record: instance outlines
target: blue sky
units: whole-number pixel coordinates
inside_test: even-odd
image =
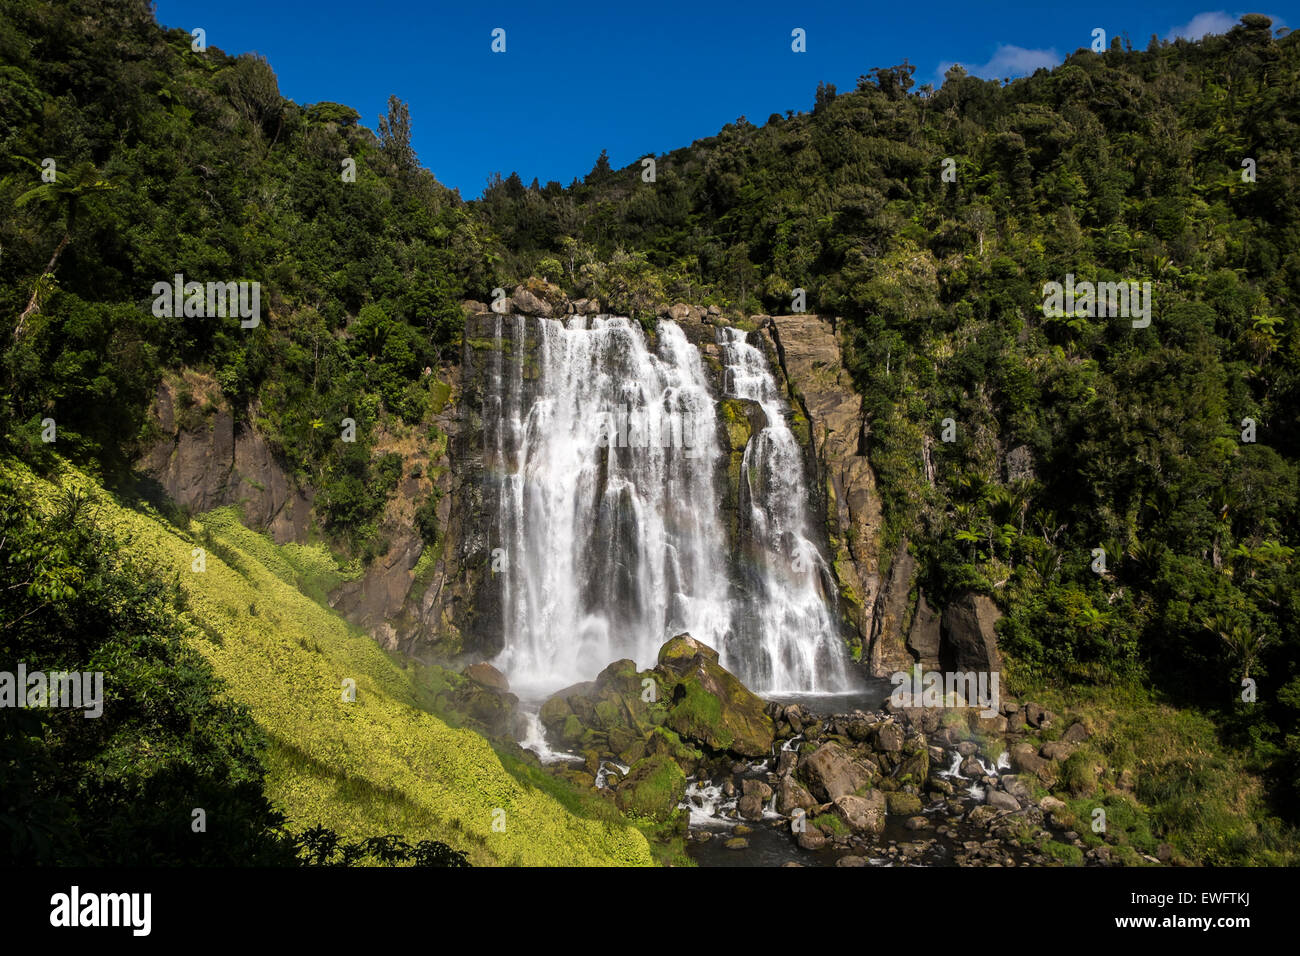
[[[324,100],[349,104],[373,130],[392,93],[410,103],[413,142],[421,163],[467,199],[478,197],[492,172],[567,183],[588,173],[603,148],[616,168],[710,135],[742,115],[761,126],[773,112],[810,109],[819,80],[849,91],[869,68],[908,61],[916,66],[916,84],[941,83],[943,70],[953,61],[986,78],[1023,75],[1090,44],[1094,27],[1129,37],[1135,48],[1145,48],[1152,33],[1165,37],[1226,31],[1244,12],[1267,12],[1278,26],[1297,22],[1294,0],[1241,9],[1196,3],[1097,2],[1086,6],[934,1],[919,3],[711,2],[612,0],[599,4],[397,2],[393,0],[288,2],[270,0],[156,0],[157,19],[166,27],[205,28],[208,43],[232,54],[254,51],[267,57],[279,79],[282,94],[302,104]],[[493,29],[505,29],[505,53],[491,52]],[[806,53],[793,53],[791,33],[805,30]]]

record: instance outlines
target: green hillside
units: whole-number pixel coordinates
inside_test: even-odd
[[[187,640],[209,661],[232,699],[245,706],[268,737],[266,793],[296,831],[323,824],[349,840],[396,832],[408,840],[437,839],[465,852],[474,864],[559,865],[632,865],[653,863],[647,841],[638,830],[623,824],[575,815],[553,797],[518,778],[527,772],[512,763],[513,774],[484,738],[470,730],[453,728],[417,705],[417,671],[399,667],[373,642],[294,587],[303,572],[319,574],[334,561],[313,548],[278,548],[264,536],[242,527],[232,510],[214,511],[181,532],[155,514],[123,507],[82,472],[67,468],[45,480],[12,463],[4,469],[17,483],[18,497],[46,514],[69,489],[83,492],[96,522],[126,542],[134,559],[166,578],[176,578],[184,598],[184,619],[192,625]],[[356,680],[356,700],[345,703],[341,689],[344,677]],[[201,574],[191,570],[194,548],[203,548],[206,568]]]

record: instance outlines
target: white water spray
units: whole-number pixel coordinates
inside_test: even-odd
[[[651,667],[664,640],[684,630],[720,651],[721,663],[757,692],[829,692],[848,688],[843,648],[821,588],[827,565],[808,540],[802,458],[784,419],[774,380],[760,354],[736,330],[723,330],[729,395],[760,402],[769,422],[745,451],[746,494],[741,505],[752,541],[739,573],[725,534],[719,492],[723,460],[715,404],[701,356],[676,323],[660,322],[654,352],[638,324],[621,317],[546,319],[499,316],[483,416],[488,458],[497,480],[496,542],[505,556],[500,583],[505,647],[496,662],[517,690],[548,691],[592,677],[610,662],[624,657]],[[795,573],[790,550],[813,570]]]

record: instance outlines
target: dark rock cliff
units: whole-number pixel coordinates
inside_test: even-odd
[[[212,378],[188,370],[182,376],[167,378],[158,387],[151,415],[161,434],[138,464],[173,503],[194,514],[229,505],[238,505],[248,526],[267,531],[277,543],[305,540],[310,523],[312,491],[301,490],[278,463],[265,440],[252,427],[237,427],[234,416]]]

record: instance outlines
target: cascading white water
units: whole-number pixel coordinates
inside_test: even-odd
[[[502,466],[499,526],[506,564],[502,589],[505,647],[498,663],[516,686],[551,688],[589,678],[611,661],[627,656],[648,667],[666,636],[685,630],[718,647],[730,620],[723,532],[712,481],[717,457],[715,412],[699,353],[675,324],[661,326],[657,354],[650,353],[641,327],[623,317],[536,321],[514,316],[513,355],[506,370],[499,319],[496,356],[499,426],[487,421]],[[526,360],[523,346],[530,321],[538,338],[534,356]],[[524,365],[534,361],[531,400],[525,395]]]
[[[748,522],[745,535],[749,561],[750,605],[738,616],[731,640],[743,662],[737,672],[752,685],[784,693],[845,691],[850,685],[843,648],[828,601],[834,601],[828,565],[811,539],[808,523],[808,495],[802,451],[785,420],[785,406],[763,353],[747,342],[747,334],[740,329],[726,328],[718,330],[725,363],[726,396],[757,401],[763,410],[767,425],[751,438],[745,450],[741,471],[746,493],[739,504]]]
[[[484,417],[485,439],[498,479],[497,518],[504,648],[496,662],[517,690],[547,692],[591,677],[610,662],[625,656],[650,667],[666,637],[685,631],[721,651],[722,663],[757,691],[820,691],[845,689],[845,670],[831,618],[814,585],[779,570],[777,557],[757,562],[758,585],[737,590],[720,508],[717,478],[722,461],[715,405],[700,354],[675,323],[661,322],[654,353],[639,325],[623,317],[557,320],[499,316]],[[806,529],[793,517],[806,499],[800,462],[795,476],[768,474],[774,469],[790,470],[784,437],[799,452],[782,419],[767,365],[750,362],[743,336],[726,346],[737,351],[741,375],[766,376],[768,427],[750,443],[761,485],[750,490],[751,509],[762,514],[761,549],[779,549],[792,532],[806,542]]]

